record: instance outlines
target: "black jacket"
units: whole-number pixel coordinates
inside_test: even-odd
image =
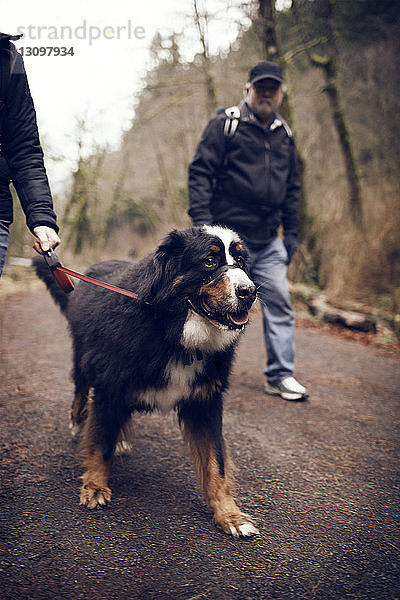
[[[0,219],[11,224],[13,216],[12,201],[9,185],[11,179],[16,190],[26,217],[27,226],[32,230],[37,225],[46,225],[58,232],[51,194],[43,160],[43,152],[40,144],[35,111],[21,55],[17,51],[15,47],[9,40],[20,38],[0,33],[0,169]]]
[[[267,131],[244,101],[240,106],[241,117],[236,131],[232,138],[225,137],[223,131],[226,118],[224,114],[217,117],[210,121],[204,132],[189,170],[189,196],[190,206],[189,213],[195,225],[217,223],[226,225],[237,231],[251,247],[259,247],[267,243],[276,236],[279,225],[283,224],[285,234],[297,235],[299,226],[298,208],[299,192],[298,173],[296,159],[296,152],[292,134],[287,124],[277,115]]]

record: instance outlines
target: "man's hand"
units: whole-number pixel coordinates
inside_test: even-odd
[[[61,242],[61,241],[55,230],[47,226],[38,226],[33,229],[33,232],[37,240],[34,242],[33,247],[39,254],[42,254],[50,249],[56,248]]]

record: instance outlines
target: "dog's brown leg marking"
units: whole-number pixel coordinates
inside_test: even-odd
[[[111,499],[111,491],[108,485],[108,479],[112,461],[112,456],[107,462],[104,458],[102,450],[96,443],[94,439],[94,407],[93,403],[89,403],[88,410],[88,417],[84,427],[82,438],[80,445],[80,455],[82,459],[82,464],[86,469],[82,477],[83,483],[80,494],[80,504],[86,506],[91,509],[105,506]]]
[[[86,506],[91,509],[98,507],[106,506],[111,500],[111,491],[108,485],[108,480],[110,469],[110,462],[106,463],[103,459],[101,451],[99,449],[93,452],[92,456],[85,461],[86,470],[82,477],[83,483],[80,494],[80,504]]]
[[[229,458],[224,440],[223,439],[224,467],[224,473],[222,476],[210,435],[200,435],[191,424],[184,420],[184,436],[190,448],[197,474],[205,500],[213,512],[215,522],[227,533],[236,537],[254,535],[259,533],[251,518],[239,509],[232,495],[233,479],[231,474],[232,470],[232,464]]]

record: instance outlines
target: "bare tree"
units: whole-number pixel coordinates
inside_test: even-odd
[[[211,70],[208,37],[208,22],[209,16],[207,12],[200,13],[197,0],[193,0],[194,21],[197,28],[202,49],[201,58],[201,70],[204,76],[207,102],[206,109],[209,116],[215,113],[218,105],[217,103],[216,86]]]
[[[278,46],[275,15],[275,1],[271,0],[259,0],[258,12],[262,30],[262,41],[265,60],[280,61]]]
[[[77,169],[73,173],[72,188],[65,209],[64,220],[68,230],[67,242],[72,243],[74,253],[80,253],[84,247],[92,244],[100,229],[100,223],[102,216],[102,209],[98,201],[98,185],[101,175],[102,166],[107,153],[107,148],[97,147],[93,153],[87,159],[83,155],[84,144],[83,140],[87,132],[87,126],[84,118],[79,118],[77,122],[78,136],[77,134],[78,157]]]
[[[264,56],[265,60],[273,61],[280,64],[285,74],[287,63],[286,56],[281,53],[280,45],[277,32],[276,17],[275,0],[259,0],[258,5],[258,16],[261,27],[261,38]],[[286,93],[282,102],[281,111],[282,114],[292,125],[294,121],[293,112],[290,102],[289,94]],[[301,157],[298,158],[303,168],[303,162]]]
[[[352,221],[359,230],[363,230],[363,218],[360,177],[356,162],[349,128],[341,100],[338,79],[338,70],[339,56],[337,44],[337,38],[334,15],[336,0],[324,0],[320,3],[324,10],[324,16],[327,30],[326,43],[327,52],[324,56],[311,51],[310,45],[305,43],[304,47],[312,65],[323,70],[326,84],[324,90],[328,97],[344,160],[349,190],[349,208]],[[304,32],[297,0],[292,0],[292,13],[304,40]]]
[[[285,74],[287,64],[286,55],[282,55],[277,31],[276,18],[275,0],[258,0],[258,22],[264,57],[264,59],[273,61],[280,64]],[[309,211],[308,206],[305,189],[304,172],[305,164],[301,153],[297,147],[297,154],[301,184],[300,219],[300,238],[303,243],[299,249],[305,269],[309,271],[315,271],[312,255],[310,250],[314,245],[314,240],[312,230],[313,218]],[[281,108],[282,114],[289,122],[293,127],[294,118],[288,91],[286,91]]]

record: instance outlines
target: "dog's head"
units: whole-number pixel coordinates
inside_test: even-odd
[[[229,229],[217,226],[205,226],[171,232],[157,250],[154,256],[153,269],[153,277],[149,284],[146,301],[167,312],[177,311],[182,312],[192,310],[221,328],[230,329],[242,329],[248,320],[248,312],[256,297],[256,289],[249,277],[246,268],[247,250],[237,234]]]

